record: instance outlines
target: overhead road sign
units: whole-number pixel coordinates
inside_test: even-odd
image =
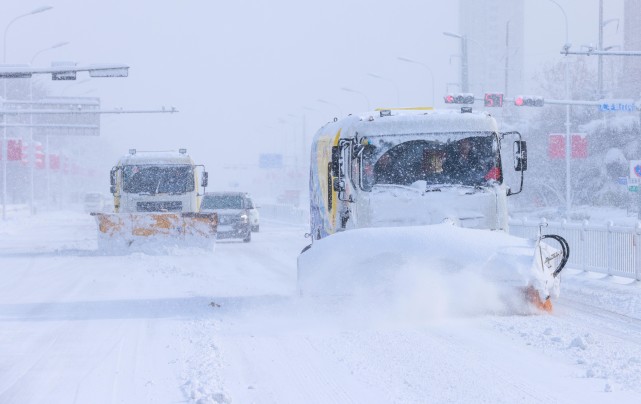
[[[593,55],[602,56],[641,56],[641,51],[612,51],[598,50],[590,48],[584,51],[570,51],[570,46],[565,45],[567,46],[563,46],[560,52],[563,55],[585,55],[589,56]]]
[[[628,101],[610,101],[608,102],[602,102],[599,106],[601,111],[606,111],[627,112],[633,112],[637,111],[637,106],[634,102]]]
[[[40,67],[21,66],[9,65],[0,65],[0,78],[29,78],[36,74],[52,74],[52,80],[58,80],[54,77],[68,77],[65,79],[75,80],[75,78],[71,78],[72,73],[87,71],[91,77],[127,77],[129,66],[121,64],[92,64],[88,65],[72,66],[66,65],[62,66]]]

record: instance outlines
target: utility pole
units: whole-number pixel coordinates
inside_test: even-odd
[[[602,84],[602,73],[601,56],[630,56],[637,57],[641,56],[641,51],[622,51],[618,52],[606,51],[601,50],[602,40],[602,29],[604,24],[602,22],[602,0],[600,0],[600,25],[599,38],[600,44],[598,50],[589,49],[586,51],[581,51],[573,52],[569,50],[570,48],[569,44],[566,44],[561,51],[561,54],[566,56],[570,54],[579,55],[584,55],[589,56],[594,54],[599,56],[599,89],[600,93],[599,95],[601,98]],[[639,205],[638,218],[641,219],[641,192],[639,192]],[[638,120],[641,122],[641,112]],[[637,103],[637,108],[641,109]]]
[[[597,93],[598,98],[603,98],[603,60],[602,55],[598,55],[598,95]],[[599,0],[599,38],[598,49],[603,51],[603,0]]]
[[[507,97],[508,93],[508,79],[509,57],[509,25],[510,23],[509,19],[506,23],[506,35],[505,46],[506,44],[505,53],[505,78],[504,93]]]

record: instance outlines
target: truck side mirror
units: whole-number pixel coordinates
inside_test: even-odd
[[[332,155],[331,170],[334,177],[338,177],[339,176],[340,164],[339,162],[340,156],[341,151],[339,146],[332,146]]]
[[[202,174],[201,186],[205,188],[206,187],[208,186],[208,172],[204,171]]]
[[[527,171],[527,149],[525,141],[514,141],[514,151],[515,171]]]

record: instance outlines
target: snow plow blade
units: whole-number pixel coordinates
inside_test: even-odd
[[[410,307],[410,312],[422,310],[428,313],[445,312],[459,314],[551,312],[554,299],[559,296],[560,274],[570,252],[559,236],[543,236],[538,240],[528,240],[503,233],[477,229],[466,229],[446,224],[437,225],[356,229],[339,233],[317,240],[298,257],[298,290],[302,296],[337,296],[362,298],[367,297],[391,307]],[[552,238],[560,242],[561,250],[548,241]]]
[[[98,226],[98,241],[101,247],[107,247],[111,245],[119,245],[130,246],[136,241],[156,240],[179,241],[209,244],[213,244],[216,238],[218,218],[216,213],[199,213],[185,212],[171,213],[159,212],[157,213],[90,213],[96,219]]]

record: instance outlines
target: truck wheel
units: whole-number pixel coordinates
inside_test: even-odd
[[[246,236],[243,240],[243,242],[247,243],[251,241],[251,231],[252,230],[248,231]]]

